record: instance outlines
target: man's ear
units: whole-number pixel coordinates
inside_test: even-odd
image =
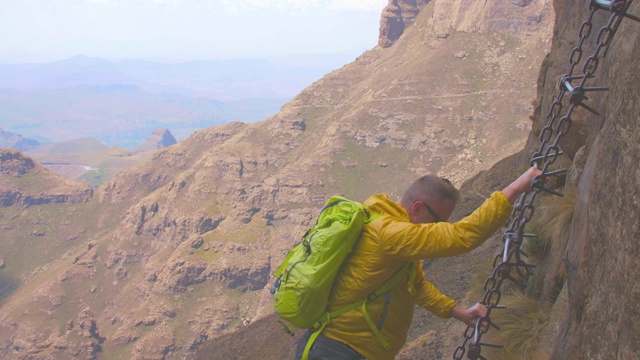
[[[418,213],[420,205],[420,203],[418,202],[414,202],[411,206],[411,210],[414,215]]]

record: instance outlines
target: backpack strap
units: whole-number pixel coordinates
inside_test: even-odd
[[[274,277],[281,277],[281,276],[287,265],[290,259],[295,252],[296,251],[290,251],[282,262],[280,266],[279,266],[274,274]],[[300,244],[298,244],[294,249],[302,245]]]
[[[412,293],[413,283],[413,279],[415,279],[415,269],[413,269],[413,262],[409,262],[401,268],[389,279],[384,283],[373,293],[368,296],[362,303],[362,313],[375,336],[378,339],[385,349],[388,349],[390,345],[379,329],[373,321],[368,313],[366,306],[367,303],[374,300],[381,295],[387,293],[400,282],[401,279],[406,275],[406,271],[411,271],[411,280],[409,284],[409,292]]]
[[[322,321],[322,323],[320,327],[313,332],[310,336],[308,340],[301,358],[301,360],[308,360],[309,353],[312,346],[315,341],[320,334],[324,329],[329,322],[330,322],[329,313],[325,312],[327,316],[327,321]]]
[[[406,271],[410,271],[409,293],[414,293],[413,284],[416,274],[413,262],[409,262],[399,269],[385,282],[366,298],[340,308],[331,312],[326,311],[324,314],[314,325],[315,330],[310,336],[302,356],[302,360],[308,360],[309,351],[316,339],[324,329],[326,325],[330,323],[331,319],[356,308],[360,306],[365,319],[376,337],[386,350],[390,345],[389,343],[371,318],[366,308],[367,303],[373,301],[381,295],[390,292],[392,288],[396,286],[406,274]]]

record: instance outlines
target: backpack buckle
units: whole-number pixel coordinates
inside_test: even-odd
[[[275,294],[275,293],[280,286],[281,282],[281,277],[278,277],[276,281],[272,284],[270,291],[271,294]]]

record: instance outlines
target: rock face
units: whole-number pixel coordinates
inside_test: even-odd
[[[49,170],[41,166],[19,151],[10,149],[0,149],[0,206],[6,207],[14,205],[25,207],[36,205],[59,203],[84,203],[91,199],[93,190],[87,185],[66,180]]]
[[[603,115],[592,114],[582,109],[576,111],[567,144],[573,163],[574,181],[578,191],[576,206],[565,258],[568,299],[568,310],[560,325],[551,358],[627,359],[636,357],[640,350],[638,335],[640,328],[640,312],[637,305],[640,301],[639,281],[640,273],[640,169],[640,128],[638,121],[640,90],[637,85],[640,80],[640,36],[636,30],[638,24],[626,18],[617,32],[597,70],[595,78],[588,81],[587,86],[609,86],[611,91],[590,95],[589,104]],[[567,70],[569,56],[573,45],[566,44],[577,38],[581,22],[587,18],[589,10],[584,1],[555,2],[557,21],[553,49],[542,70],[541,117],[538,125],[543,126],[552,96],[557,90],[558,76]],[[609,11],[599,11],[594,18],[592,32],[596,34],[609,18]],[[594,34],[585,44],[585,58],[591,54],[595,40]],[[633,3],[628,13],[640,15],[640,4]],[[561,59],[563,69],[559,69],[557,63]]]
[[[149,151],[161,149],[178,143],[169,130],[165,128],[156,128],[152,133],[145,141],[142,145],[137,148],[136,151]]]
[[[420,12],[420,6],[421,6],[429,2],[429,0],[393,0],[387,5],[383,11],[381,19],[378,46],[385,48],[391,46],[403,33],[406,27],[411,24],[416,15]]]
[[[548,1],[533,2],[529,0],[510,1],[509,6],[505,6],[498,0],[477,1],[461,0],[391,0],[383,11],[380,26],[378,45],[384,48],[392,46],[412,23],[422,8],[430,12],[430,20],[425,33],[425,41],[429,41],[429,37],[435,36],[440,39],[445,39],[453,32],[466,32],[471,33],[484,32],[488,33],[492,32],[514,34],[536,33],[547,24],[545,18],[553,16],[548,10]],[[520,11],[514,11],[513,6],[521,7]],[[430,3],[429,7],[424,6]]]
[[[12,148],[17,150],[24,151],[30,150],[36,148],[40,146],[40,144],[37,140],[25,138],[21,135],[6,131],[0,128],[0,148]]]
[[[15,177],[20,177],[26,175],[29,171],[35,167],[34,161],[20,152],[15,150],[4,149],[0,151],[0,173],[8,176]]]

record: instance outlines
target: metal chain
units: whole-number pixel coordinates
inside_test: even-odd
[[[476,326],[468,326],[464,332],[464,341],[454,350],[453,359],[461,360],[466,352],[468,360],[486,359],[481,353],[483,347],[503,348],[503,345],[480,342],[482,335],[486,334],[491,326],[499,330],[499,326],[490,321],[492,309],[505,308],[499,304],[502,295],[501,286],[506,279],[523,288],[531,275],[535,266],[525,262],[522,257],[528,255],[520,249],[524,238],[534,236],[524,232],[526,226],[533,216],[535,209],[533,204],[537,196],[542,192],[563,196],[560,192],[546,186],[546,179],[566,174],[567,169],[551,171],[550,167],[563,153],[559,142],[569,132],[572,123],[571,116],[576,107],[580,106],[591,112],[599,115],[597,111],[584,103],[588,92],[609,90],[605,87],[585,87],[587,80],[594,77],[600,60],[605,57],[612,40],[624,16],[640,23],[640,18],[626,13],[633,0],[591,0],[589,17],[582,24],[579,31],[579,41],[570,54],[568,73],[561,78],[559,93],[552,103],[547,116],[547,122],[540,134],[541,143],[538,151],[532,155],[530,164],[541,169],[543,173],[534,179],[532,190],[521,195],[516,204],[510,218],[508,228],[503,235],[504,249],[494,258],[493,273],[485,280],[483,300],[479,302],[488,307],[487,316],[476,319]],[[607,24],[600,29],[596,40],[597,44],[592,55],[587,58],[580,75],[572,75],[582,59],[585,40],[590,37],[595,13],[600,10],[608,10],[611,14]],[[560,117],[567,92],[569,106],[564,116]],[[578,85],[574,87],[571,83],[579,81]]]

